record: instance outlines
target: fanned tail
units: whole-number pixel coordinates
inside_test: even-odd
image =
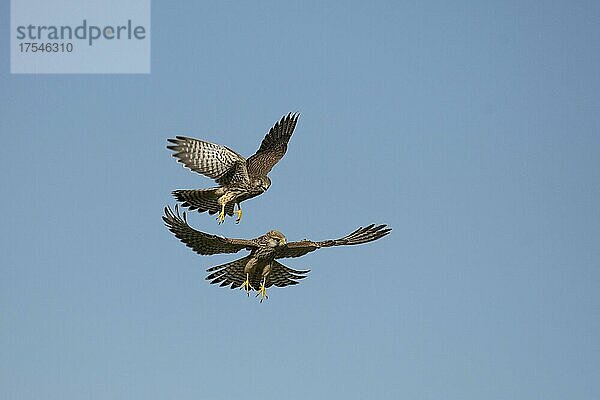
[[[274,260],[272,263],[272,268],[267,278],[267,288],[273,285],[279,287],[283,287],[298,284],[300,280],[306,277],[310,270],[296,270],[288,267]]]
[[[251,256],[246,256],[246,257],[224,264],[212,267],[207,269],[210,274],[205,278],[212,284],[219,284],[220,287],[228,286],[232,289],[240,287],[246,278],[246,274],[244,273],[244,269],[250,257]],[[253,287],[257,288],[259,285],[255,286],[251,283]]]
[[[220,188],[211,188],[209,189],[177,190],[172,192],[173,196],[180,202],[181,202],[183,207],[187,207],[191,211],[197,210],[201,213],[207,211],[211,215],[221,211],[221,207],[218,202],[219,195],[215,192]],[[225,210],[226,214],[230,216],[234,215],[234,203],[232,201],[226,205]]]
[[[228,286],[232,289],[240,287],[246,279],[246,274],[243,270],[252,256],[246,256],[246,257],[224,264],[206,269],[209,274],[206,278],[212,284],[219,284],[221,287]],[[310,270],[294,270],[274,260],[270,272],[267,274],[265,287],[269,288],[270,286],[284,287],[298,284],[300,280],[306,277]],[[262,280],[262,269],[257,269],[249,273],[249,280],[252,287],[256,290],[259,288]]]

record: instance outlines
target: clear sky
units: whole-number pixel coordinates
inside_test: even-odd
[[[600,399],[600,165],[600,3],[595,1],[399,2],[190,2],[186,5],[154,1],[152,11],[152,72],[148,75],[10,75],[8,58],[2,58],[0,77],[0,150],[2,223],[0,241],[0,398],[5,399],[318,399]],[[270,126],[290,110],[302,113],[287,154],[271,173],[273,184],[266,194],[245,203],[243,221],[237,227],[230,218],[222,227],[205,214],[190,214],[189,224],[205,231],[247,239],[278,228],[291,240],[335,238],[371,222],[391,224],[393,234],[369,245],[321,250],[285,265],[313,270],[299,286],[273,290],[263,305],[237,291],[210,286],[203,270],[237,256],[200,257],[177,241],[160,221],[164,205],[174,205],[170,190],[211,186],[211,181],[190,172],[174,161],[166,147],[166,138],[180,133],[228,145],[244,155],[252,155]],[[8,55],[8,1],[1,2],[1,53]]]

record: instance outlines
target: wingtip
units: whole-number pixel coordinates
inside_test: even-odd
[[[280,124],[282,124],[292,122],[295,124],[297,121],[300,115],[300,112],[296,111],[294,112],[289,112],[282,117],[278,122]]]
[[[178,220],[182,221],[187,224],[187,214],[184,210],[181,214],[180,212],[178,203],[173,208],[172,210],[170,206],[165,206],[164,211],[165,215],[161,218],[170,226],[172,226],[174,222]]]
[[[377,227],[380,232],[384,232],[386,235],[390,233],[392,230],[392,228],[386,224],[382,224]]]
[[[169,206],[165,206],[164,209],[164,214],[162,217],[162,219],[166,226],[170,229],[172,225],[173,214],[172,211]]]

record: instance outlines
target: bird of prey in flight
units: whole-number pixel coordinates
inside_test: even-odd
[[[232,216],[236,205],[237,223],[241,220],[242,214],[240,203],[263,193],[270,187],[271,181],[267,175],[273,167],[286,153],[288,143],[296,126],[299,117],[299,113],[289,113],[273,126],[266,135],[256,153],[247,159],[228,147],[184,136],[178,136],[167,140],[170,144],[166,147],[173,151],[173,156],[186,167],[193,171],[215,180],[218,186],[206,189],[184,190],[173,190],[174,197],[190,210],[207,211],[211,214],[219,213],[217,220],[220,225],[224,220],[226,215]]]
[[[294,257],[300,257],[319,248],[348,245],[355,245],[374,241],[390,233],[391,229],[385,225],[371,225],[359,228],[340,239],[320,241],[303,240],[295,242],[287,242],[285,237],[280,231],[272,230],[261,236],[253,239],[234,239],[202,232],[190,227],[187,222],[186,213],[181,216],[176,205],[174,213],[170,208],[166,207],[163,219],[168,229],[182,242],[200,255],[208,255],[230,253],[236,253],[244,249],[251,252],[247,256],[224,264],[206,269],[209,274],[206,278],[210,283],[235,288],[245,289],[249,297],[251,290],[256,290],[261,302],[268,297],[266,289],[274,285],[280,287],[297,284],[299,280],[305,278],[310,270],[295,270],[281,264],[278,259]]]

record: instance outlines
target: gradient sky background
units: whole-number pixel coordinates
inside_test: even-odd
[[[450,399],[600,399],[600,164],[600,3],[593,1],[522,2],[285,2],[152,3],[152,73],[148,75],[9,75],[9,58],[2,59],[0,121],[3,141],[0,151],[2,224],[0,262],[0,399],[229,399],[233,398]],[[245,155],[253,154],[269,127],[289,110],[303,113],[286,156],[270,173],[274,184],[264,196],[246,202],[244,219],[238,227],[230,219],[221,227],[205,214],[190,214],[189,224],[209,232],[251,238],[277,227],[291,240],[335,238],[369,222],[390,224],[393,234],[370,245],[323,250],[285,263],[293,268],[312,268],[309,277],[296,287],[270,290],[270,299],[262,305],[239,292],[207,285],[204,269],[236,256],[200,257],[181,244],[162,226],[162,207],[173,204],[171,189],[209,186],[211,182],[180,167],[165,148],[166,138],[181,133],[229,145]],[[8,1],[1,2],[1,53],[8,54]]]

